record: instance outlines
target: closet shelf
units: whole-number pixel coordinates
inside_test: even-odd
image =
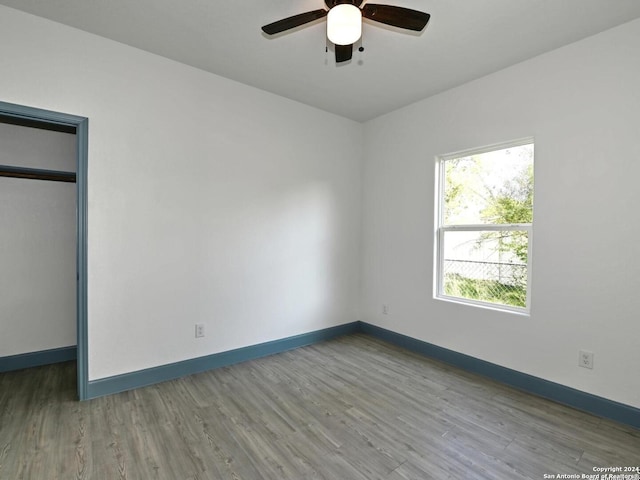
[[[76,183],[76,172],[69,172],[49,170],[0,165],[0,177],[6,177],[39,180],[65,182]]]

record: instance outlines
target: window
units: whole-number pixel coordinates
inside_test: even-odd
[[[438,157],[438,171],[436,297],[519,312],[528,312],[530,303],[531,246],[533,214],[533,175],[534,147],[532,138],[520,141]]]

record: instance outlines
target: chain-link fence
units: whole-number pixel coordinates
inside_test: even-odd
[[[459,297],[490,302],[524,307],[526,303],[527,275],[527,264],[521,264],[477,261],[444,259],[444,289],[446,294]]]

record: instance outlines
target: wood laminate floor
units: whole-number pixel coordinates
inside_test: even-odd
[[[414,354],[362,334],[358,334],[272,356],[86,402],[75,401],[75,363],[68,363],[0,374],[0,480],[110,479],[248,479],[404,480],[409,479],[543,479],[545,474],[594,474],[593,467],[640,465],[640,432],[513,389]]]

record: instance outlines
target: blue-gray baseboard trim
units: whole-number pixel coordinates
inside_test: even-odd
[[[41,351],[19,354],[10,356],[0,357],[0,372],[6,372],[45,365],[74,360],[77,358],[77,350],[76,346],[69,346]]]
[[[103,396],[150,385],[165,381],[278,353],[345,335],[360,332],[420,354],[486,377],[527,392],[606,418],[635,427],[640,429],[640,409],[507,368],[435,345],[364,322],[359,321],[295,336],[147,369],[88,382],[87,399]],[[0,367],[5,359],[10,357],[0,358]]]
[[[97,380],[89,381],[87,393],[87,398],[94,398],[146,386],[196,373],[278,353],[327,340],[359,331],[359,322],[350,323],[286,338],[187,360]]]
[[[420,354],[481,375],[518,389],[598,416],[608,418],[640,429],[640,409],[591,394],[560,384],[504,367],[441,347],[401,334],[364,322],[359,322],[359,331],[377,338]]]

